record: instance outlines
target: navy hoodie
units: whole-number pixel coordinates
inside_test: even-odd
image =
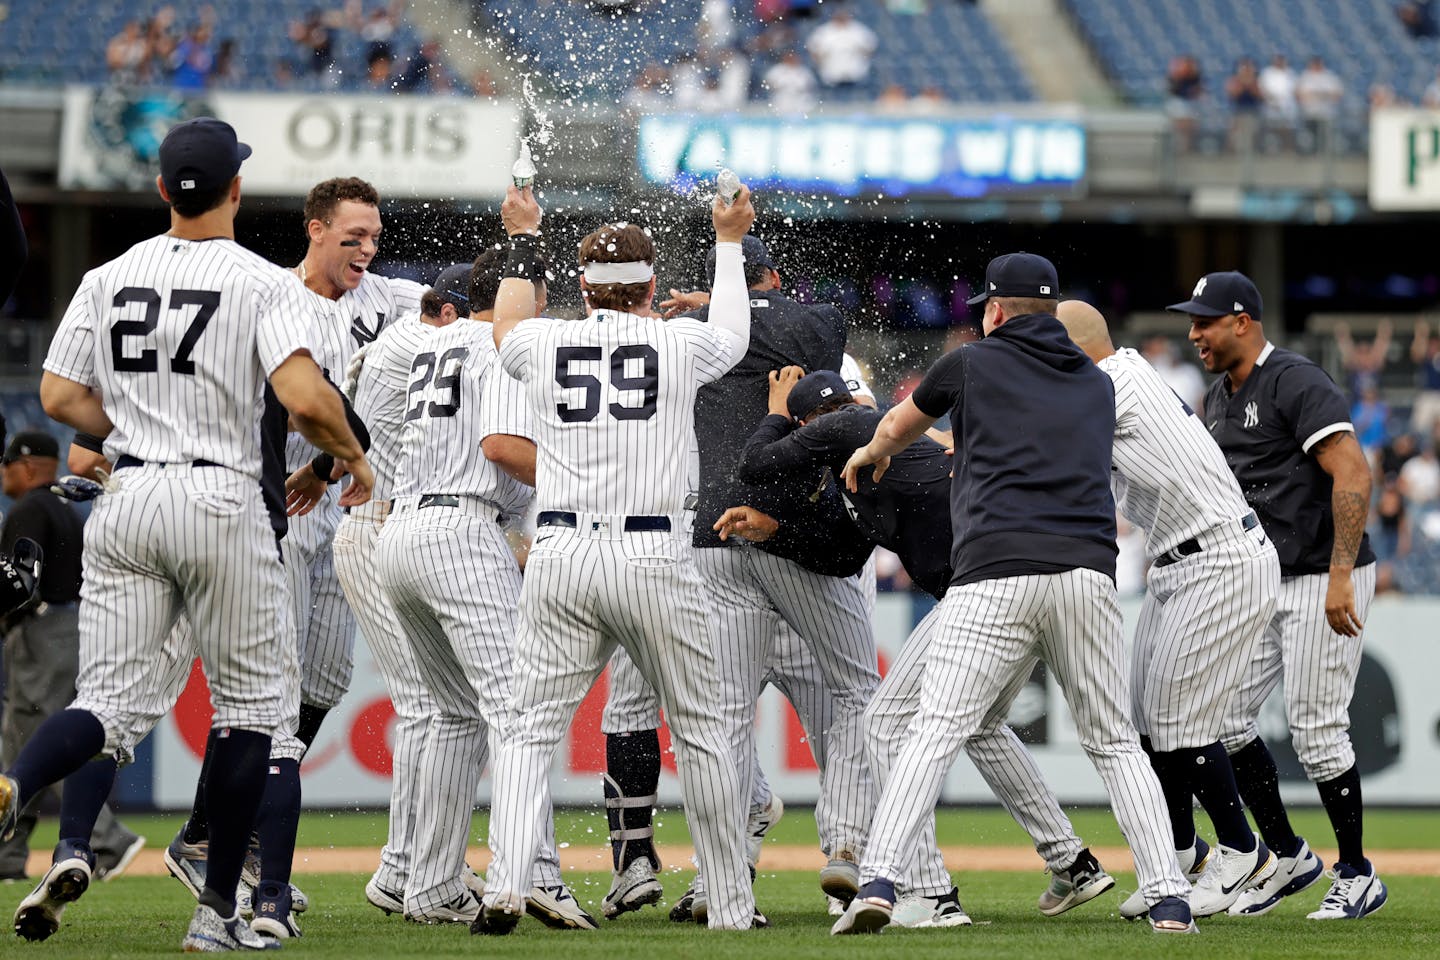
[[[1089,568],[1114,578],[1116,552],[1115,507],[1110,487],[1111,455],[1115,417],[1112,381],[1070,339],[1060,322],[1052,315],[1034,314],[1014,317],[981,341],[961,346],[935,363],[911,397],[920,412],[937,418],[949,412],[956,445],[951,490],[953,586],[998,578]]]

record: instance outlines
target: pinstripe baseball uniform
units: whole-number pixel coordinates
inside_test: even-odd
[[[1278,557],[1244,499],[1221,453],[1203,424],[1136,350],[1122,349],[1097,363],[1115,384],[1116,412],[1112,483],[1120,509],[1129,521],[1146,531],[1146,554],[1151,563],[1132,653],[1131,689],[1136,727],[1161,753],[1215,743],[1228,721],[1236,689],[1245,667],[1257,649],[1259,635],[1273,614],[1280,577]]]
[[[226,238],[195,242],[162,235],[140,243],[119,258],[86,275],[51,344],[46,371],[99,388],[114,429],[106,443],[116,456],[116,490],[99,499],[91,516],[81,614],[82,668],[75,707],[93,712],[106,728],[106,753],[124,755],[153,696],[144,679],[160,655],[179,610],[185,609],[196,629],[215,708],[214,725],[271,733],[280,717],[278,676],[284,581],[260,490],[259,416],[264,378],[293,353],[311,348],[307,329],[313,310],[297,280]]]
[[[305,516],[292,518],[285,544],[286,570],[291,582],[293,607],[299,633],[301,673],[301,702],[321,708],[334,708],[348,689],[353,668],[354,619],[335,573],[331,545],[342,515],[338,506],[339,486],[331,486],[323,502]],[[358,285],[333,301],[312,294],[327,310],[326,321],[314,334],[324,358],[316,357],[332,381],[339,383],[356,348],[375,340],[388,321],[403,314],[417,311],[425,286],[409,280],[379,276],[367,271]],[[286,468],[292,471],[309,462],[319,451],[299,434],[292,434],[287,445]]]
[[[600,310],[579,321],[525,320],[507,334],[499,353],[504,370],[523,381],[536,428],[538,525],[522,591],[513,703],[516,715],[497,757],[491,835],[495,855],[486,904],[520,894],[523,872],[538,846],[548,797],[547,773],[553,752],[578,704],[618,645],[623,645],[658,694],[671,725],[692,837],[711,886],[710,927],[749,928],[755,911],[743,846],[743,801],[724,727],[717,712],[718,682],[701,583],[680,529],[695,395],[700,385],[721,377],[739,357],[741,343],[729,327]],[[743,287],[738,244],[724,244],[717,290],[737,295]],[[743,317],[738,295],[729,308]]]
[[[389,512],[401,451],[401,438],[412,361],[437,329],[415,313],[410,313],[389,322],[366,350],[364,362],[354,384],[354,408],[371,432],[371,447],[367,455],[376,479],[370,502],[347,512],[336,530],[333,549],[335,572],[379,668],[396,713],[392,744],[391,796],[387,837],[374,880],[383,891],[397,893],[402,902],[414,861],[417,791],[423,787],[420,770],[430,723],[437,713],[436,704],[422,678],[412,649],[379,582],[375,553],[378,537]]]
[[[1324,611],[1333,528],[1329,507],[1331,481],[1310,455],[1316,444],[1333,433],[1353,430],[1342,394],[1320,368],[1300,355],[1267,344],[1240,390],[1231,395],[1224,376],[1211,385],[1206,398],[1206,419],[1244,493],[1279,550],[1283,578],[1275,614],[1249,664],[1237,695],[1237,708],[1223,741],[1232,750],[1259,736],[1256,721],[1261,706],[1284,674],[1287,712],[1297,753],[1311,780],[1327,781],[1354,767],[1355,758],[1348,734],[1348,710],[1363,647],[1363,636],[1343,637],[1331,630]],[[1366,536],[1361,542],[1353,576],[1357,609],[1363,622],[1374,594],[1375,558]]]
[[[923,626],[928,636],[917,715],[885,781],[860,871],[864,883],[905,879],[909,853],[931,815],[945,774],[956,754],[974,733],[1001,721],[1040,656],[1055,673],[1073,714],[1082,744],[1104,782],[1121,829],[1131,845],[1146,903],[1187,896],[1190,887],[1179,870],[1161,788],[1137,740],[1120,659],[1123,639],[1114,585],[1114,503],[1108,486],[1114,423],[1113,388],[1050,315],[1034,314],[1009,318],[984,339],[953,351],[931,368],[911,398],[921,414],[932,419],[949,412],[957,445],[951,489],[954,576],[944,597]]]
[[[519,383],[499,370],[490,323],[465,319],[434,332],[411,361],[393,509],[381,532],[376,560],[380,578],[437,713],[429,728],[415,798],[415,849],[405,896],[406,914],[423,916],[467,894],[460,878],[470,817],[485,760],[497,752],[510,697],[516,602],[520,592],[520,573],[500,527],[501,517],[522,514],[533,492],[485,458],[479,443],[491,433],[531,436]],[[547,823],[533,872],[527,866],[525,887],[562,885],[551,825]]]

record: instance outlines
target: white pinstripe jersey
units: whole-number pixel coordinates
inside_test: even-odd
[[[1250,510],[1222,453],[1202,422],[1139,353],[1126,347],[1098,363],[1114,382],[1116,402],[1112,484],[1117,502],[1126,519],[1147,531],[1146,552],[1152,560],[1205,530],[1243,516]]]
[[[192,241],[161,235],[137,244],[126,253],[85,275],[54,336],[44,366],[52,374],[99,389],[114,430],[107,440],[107,452],[153,462],[178,463],[204,459],[259,477],[261,465],[258,427],[265,379],[294,352],[312,349],[310,332],[317,324],[314,305],[297,278],[227,238]]]
[[[407,314],[387,324],[366,352],[364,364],[357,379],[353,408],[370,432],[371,444],[367,457],[375,477],[372,495],[377,500],[391,500],[402,450],[402,432],[412,362],[438,328],[421,320],[419,312]]]
[[[323,312],[314,335],[317,362],[333,383],[340,384],[351,359],[360,346],[375,340],[388,322],[403,314],[418,312],[420,299],[427,287],[410,280],[380,276],[366,271],[359,284],[334,301],[309,291]],[[296,432],[287,437],[286,468],[293,471],[313,459],[319,450]]]
[[[524,401],[520,385],[504,375],[497,363],[491,323],[464,319],[435,331],[412,360],[406,391],[400,462],[394,492],[396,496],[433,493],[475,496],[494,503],[508,516],[523,513],[534,491],[511,477],[484,456],[480,443],[496,423],[510,425],[503,432],[529,437],[529,431],[524,422]],[[486,409],[489,404],[498,407],[494,414]]]
[[[738,361],[734,336],[712,324],[684,318],[667,321],[614,311],[599,311],[574,322],[541,317],[520,322],[505,338],[499,354],[504,370],[522,381],[537,433],[537,509],[616,515],[679,515],[686,490],[688,452],[693,442],[695,396],[700,386],[718,379]]]

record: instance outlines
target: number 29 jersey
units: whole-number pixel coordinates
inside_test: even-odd
[[[264,380],[293,353],[312,350],[308,332],[318,319],[298,278],[225,237],[192,242],[163,234],[143,242],[84,276],[51,342],[43,368],[50,373],[98,390],[114,429],[107,441],[107,451],[151,462],[176,463],[206,460],[259,478],[261,470],[259,428]]]
[[[523,515],[534,490],[511,477],[484,456],[480,443],[491,434],[506,434],[534,440],[520,385],[499,370],[490,322],[461,319],[433,332],[411,361],[400,442],[401,449],[394,492],[396,496],[435,494],[473,496],[494,503],[505,515]]]
[[[518,323],[500,346],[500,363],[506,372],[523,382],[534,421],[537,446],[537,509],[609,515],[680,515],[687,487],[686,470],[693,433],[693,408],[698,387],[722,377],[738,360],[736,338],[716,326],[683,317],[669,321],[602,309],[580,320],[530,319]]]

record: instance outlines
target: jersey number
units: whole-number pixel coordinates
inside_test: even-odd
[[[114,308],[121,309],[133,303],[145,304],[145,318],[138,320],[119,320],[112,325],[110,335],[114,370],[124,372],[158,372],[158,356],[156,348],[147,348],[132,356],[125,353],[124,338],[149,336],[158,326],[161,305],[161,296],[154,288],[126,287],[116,293],[113,302]],[[169,364],[171,372],[194,376],[196,368],[191,356],[197,342],[219,306],[220,294],[214,291],[175,289],[170,292],[169,309],[177,312],[194,305],[197,309]]]
[[[441,418],[455,416],[460,407],[460,369],[470,353],[468,347],[454,347],[437,356],[434,352],[421,353],[414,359],[411,374],[419,373],[407,388],[407,400],[408,408],[404,420],[408,422],[426,416]],[[447,402],[426,401],[424,393],[432,384],[438,391],[449,391],[449,398]]]
[[[653,347],[647,344],[631,344],[617,347],[610,355],[609,378],[612,386],[623,393],[639,394],[640,404],[634,406],[613,402],[608,405],[610,415],[616,420],[649,420],[655,415],[658,386],[659,354]],[[557,349],[555,380],[563,389],[583,389],[585,393],[583,405],[575,406],[563,401],[556,403],[557,414],[563,422],[590,422],[599,415],[602,384],[598,378],[589,374],[571,373],[571,362],[600,362],[604,352],[598,347],[562,347]],[[642,372],[638,375],[628,375],[624,367],[629,360],[642,360]]]

